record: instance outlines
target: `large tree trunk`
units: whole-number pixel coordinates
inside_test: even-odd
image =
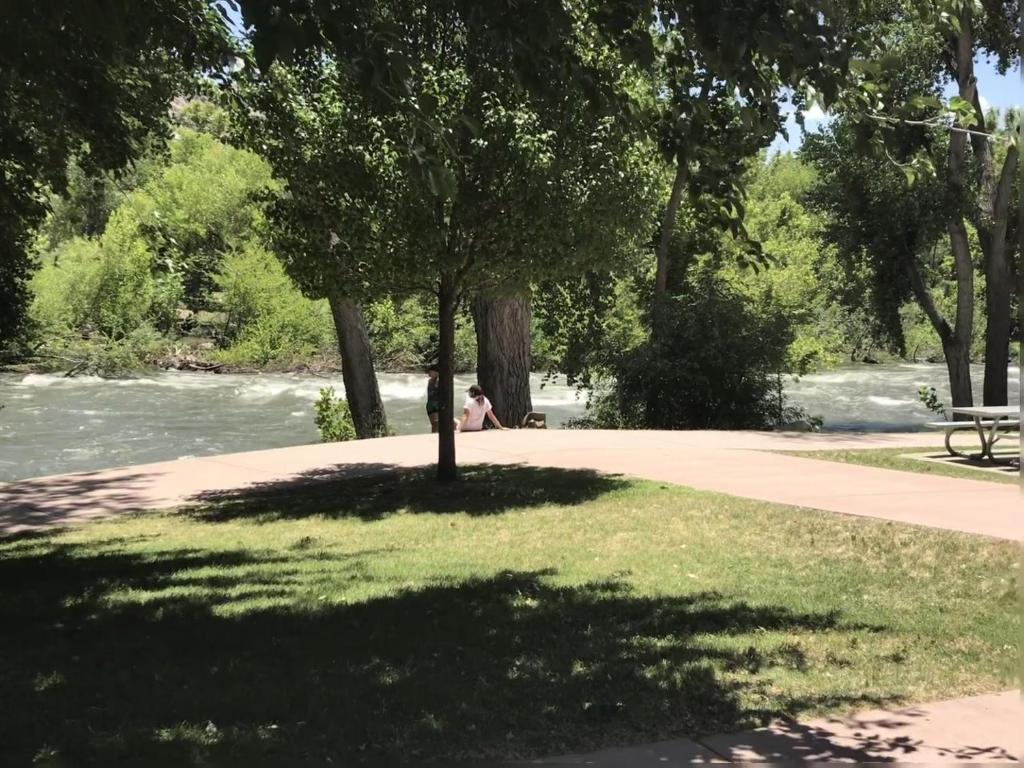
[[[965,222],[961,210],[966,199],[964,175],[966,164],[967,134],[956,130],[950,136],[947,170],[947,200],[952,214],[946,225],[954,260],[957,287],[955,324],[952,329],[939,314],[928,296],[925,310],[940,336],[948,368],[953,407],[965,407],[973,405],[973,396],[970,374],[970,348],[973,335],[974,289],[974,269]],[[975,81],[973,73],[973,34],[969,10],[961,14],[961,33],[954,41],[954,58],[953,75],[957,78],[959,95],[967,102],[973,103],[975,99]],[[914,294],[925,294],[926,290],[918,274]]]
[[[529,296],[494,297],[479,295],[473,300],[472,309],[477,341],[477,373],[479,383],[492,404],[495,414],[503,426],[517,426],[532,409],[530,386],[531,354],[530,320],[531,312]]]
[[[940,333],[949,372],[951,393],[954,406],[973,406],[973,394],[970,373],[970,354],[974,323],[974,267],[970,252],[966,228],[962,219],[956,219],[949,224],[950,241],[954,259],[957,288],[955,325],[951,333]]]
[[[985,258],[987,331],[984,388],[984,405],[1005,405],[1008,401],[1008,374],[1013,285],[1011,264],[1013,257],[1008,240],[1013,176],[1016,172],[1019,159],[1019,149],[1011,146],[1007,153],[998,179],[988,196],[989,206],[983,215],[984,225],[978,228],[986,247]],[[985,141],[989,157],[991,157],[991,146]]]
[[[439,348],[438,377],[440,404],[438,431],[438,461],[437,476],[439,480],[447,482],[456,480],[457,474],[454,421],[454,362],[456,314],[458,302],[458,289],[456,277],[452,272],[446,272],[441,275],[438,294],[439,330]]]
[[[346,399],[349,405],[358,438],[363,439],[384,436],[387,431],[386,418],[374,369],[368,334],[360,306],[351,299],[333,294],[328,298],[335,327],[341,360]]]
[[[985,267],[986,283],[986,314],[985,365],[983,391],[983,405],[1006,405],[1008,401],[1008,376],[1011,317],[1011,299],[1012,289],[1009,265],[1004,248],[1000,248],[1001,255],[992,254],[986,261]]]
[[[1018,203],[1018,220],[1016,233],[1017,243],[1017,258],[1016,267],[1017,291],[1016,295],[1017,301],[1018,367],[1019,399],[1021,418],[1024,418],[1024,197]],[[1022,488],[1024,488],[1024,429],[1019,442],[1019,454]],[[1024,195],[1024,184],[1022,184],[1022,195]]]
[[[986,279],[986,343],[983,399],[984,405],[1006,405],[1008,396],[1007,389],[1012,303],[1011,265],[1012,255],[1008,252],[1007,241],[1013,176],[1016,171],[1019,154],[1018,147],[1009,148],[1000,172],[996,171],[991,137],[979,134],[990,131],[976,84],[968,80],[965,87],[961,78],[960,95],[973,103],[978,133],[971,134],[971,142],[976,161],[978,192],[974,221],[984,256],[984,268]],[[973,62],[968,62],[965,75],[972,80]]]

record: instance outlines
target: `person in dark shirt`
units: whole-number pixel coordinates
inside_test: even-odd
[[[440,410],[440,399],[439,392],[438,371],[435,366],[427,369],[428,377],[426,410],[431,426],[431,432],[434,433],[438,432],[438,425]]]

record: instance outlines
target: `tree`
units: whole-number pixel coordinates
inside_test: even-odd
[[[950,138],[949,182],[960,187],[964,184],[961,175],[966,173],[966,144],[969,137],[975,163],[978,189],[976,203],[966,215],[977,231],[982,249],[986,282],[986,335],[983,399],[984,405],[1005,405],[1007,401],[1007,371],[1010,344],[1013,247],[1007,237],[1010,218],[1012,185],[1019,158],[1021,136],[1019,120],[1012,126],[1001,168],[996,168],[994,135],[997,126],[984,111],[973,69],[974,58],[979,51],[989,51],[1000,57],[1004,67],[1017,50],[1012,33],[1007,34],[1006,25],[1009,20],[1003,3],[989,2],[978,19],[972,3],[963,3],[947,49],[947,70],[957,83],[958,95],[951,106],[966,114],[965,123],[974,129],[969,135],[958,131]],[[967,243],[958,222],[951,221],[951,241],[956,249],[967,249]]]
[[[284,195],[272,202],[268,210],[272,243],[287,271],[308,296],[328,299],[336,332],[346,396],[358,438],[379,437],[387,433],[386,416],[377,383],[367,329],[358,299],[366,294],[365,264],[389,259],[400,225],[395,224],[395,193],[402,188],[395,149],[379,122],[366,109],[359,94],[346,86],[344,73],[330,60],[312,57],[292,66],[277,64],[261,77],[243,79],[230,105],[239,140],[264,155],[287,186]]]
[[[69,162],[73,156],[88,174],[98,169],[120,169],[137,154],[146,137],[165,129],[170,98],[184,90],[193,71],[219,66],[232,47],[225,26],[213,6],[202,0],[105,0],[101,5],[65,0],[43,3],[18,0],[6,5],[0,27],[0,342],[15,336],[21,325],[26,301],[25,282],[33,264],[27,252],[32,231],[44,218],[47,208],[46,188],[62,193],[66,185]]]
[[[929,0],[925,2],[871,3],[863,15],[852,14],[849,35],[863,42],[863,57],[846,111],[865,140],[861,147],[872,145],[902,165],[910,181],[934,174],[938,166],[945,189],[945,227],[957,266],[958,279],[965,294],[972,259],[969,226],[978,233],[985,277],[986,339],[984,404],[1005,404],[1011,311],[1013,245],[1009,236],[1012,182],[1019,160],[1020,122],[1012,121],[1000,150],[997,123],[985,114],[974,74],[974,59],[980,55],[992,56],[1004,73],[1018,56],[1020,31],[1013,19],[1012,4],[1003,0]],[[945,161],[937,164],[931,152],[934,128],[949,133]],[[948,80],[956,85],[957,95],[945,101],[941,87]],[[964,357],[962,344],[950,352]],[[940,328],[939,318],[929,311],[933,324]],[[913,80],[905,77],[908,70],[919,73]],[[966,314],[968,307],[958,309],[958,317]],[[1002,163],[997,167],[996,158],[1002,152]]]
[[[684,198],[696,203],[711,203],[703,213],[717,216],[719,226],[741,236],[744,210],[742,183],[746,160],[785,128],[779,104],[786,86],[797,89],[792,98],[798,106],[804,102],[807,91],[817,91],[826,102],[836,99],[848,55],[834,32],[829,16],[813,4],[789,1],[784,9],[755,3],[725,3],[715,28],[704,16],[708,9],[696,9],[684,3],[657,4],[657,20],[652,30],[656,82],[660,92],[655,101],[655,123],[661,149],[673,176],[655,248],[656,268],[654,291],[656,300],[667,295],[672,237]],[[655,312],[655,331],[659,313]]]
[[[495,414],[503,425],[518,425],[533,408],[530,383],[531,363],[531,302],[528,294],[491,296],[486,294],[477,294],[471,303],[477,343],[477,379],[492,403]]]
[[[830,217],[826,234],[835,245],[848,274],[855,273],[865,263],[872,276],[873,312],[900,350],[904,349],[899,308],[912,297],[926,314],[941,342],[946,360],[954,406],[969,406],[973,401],[970,373],[970,355],[974,318],[974,266],[966,249],[959,246],[960,231],[951,231],[947,220],[948,190],[938,178],[924,176],[911,188],[898,166],[887,159],[860,152],[852,127],[841,119],[821,133],[807,137],[801,155],[817,167],[819,179],[812,192],[812,201]],[[955,308],[952,318],[947,318],[931,289],[932,256],[944,234],[959,247],[949,248],[955,280]],[[934,152],[938,158],[946,151],[947,139],[941,132],[933,132]],[[855,302],[863,297],[852,295],[846,301]]]
[[[658,31],[666,21],[690,33],[688,49],[699,52],[708,69],[699,73],[716,86],[739,87],[748,118],[758,117],[758,108],[775,103],[779,82],[820,87],[826,99],[833,97],[845,65],[845,50],[823,22],[819,8],[797,0],[783,3],[753,0],[718,3],[603,0],[580,5],[531,0],[526,2],[438,0],[413,6],[405,3],[292,4],[286,11],[268,0],[240,0],[246,23],[252,26],[256,58],[264,69],[274,58],[289,58],[304,50],[331,51],[349,80],[377,106],[374,115],[400,117],[401,141],[410,162],[409,187],[424,198],[409,214],[423,225],[417,266],[429,265],[437,278],[442,403],[439,439],[439,475],[445,480],[455,478],[451,364],[456,310],[464,290],[475,287],[480,265],[486,262],[489,281],[507,285],[529,277],[540,265],[567,266],[572,259],[553,260],[547,247],[527,253],[515,232],[493,219],[495,203],[513,193],[532,200],[533,211],[543,214],[547,189],[512,184],[507,188],[486,185],[478,163],[503,151],[519,165],[513,179],[530,179],[530,170],[547,165],[545,133],[530,102],[556,99],[567,91],[584,94],[595,109],[609,102],[627,113],[633,100],[616,97],[617,77],[606,78],[580,54],[591,40],[609,41],[609,47],[646,69],[653,65]],[[466,201],[479,202],[489,218],[476,220]]]

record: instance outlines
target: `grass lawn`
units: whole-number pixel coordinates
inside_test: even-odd
[[[978,537],[794,509],[680,488],[561,470],[477,467],[455,486],[442,487],[420,472],[265,489],[252,495],[212,499],[201,509],[139,515],[44,535],[0,540],[0,763],[72,766],[315,765],[410,760],[534,756],[753,727],[779,715],[805,716],[853,707],[944,698],[1012,687],[1020,622],[1016,608],[1016,545]]]
[[[941,449],[923,447],[919,448],[868,449],[817,451],[787,451],[786,454],[800,457],[841,462],[890,469],[986,481],[1018,484],[1021,480],[1019,474],[1016,470],[1005,469],[998,471],[981,471],[951,463],[927,461],[906,457],[910,454],[936,455],[946,453]]]

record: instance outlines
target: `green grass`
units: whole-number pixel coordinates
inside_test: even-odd
[[[983,471],[945,462],[934,462],[908,457],[913,454],[919,454],[932,456],[945,455],[945,451],[927,447],[917,448],[868,449],[817,451],[786,451],[787,455],[897,470],[985,481],[1019,484],[1021,475],[1014,469],[1001,469],[997,471]]]
[[[0,543],[0,734],[5,764],[185,766],[344,765],[358,762],[534,756],[753,727],[779,715],[806,716],[855,707],[935,699],[1007,688],[1013,685],[1018,632],[1015,545],[964,535],[799,510],[680,488],[561,470],[479,467],[454,486],[439,486],[421,472],[266,488],[252,495],[211,499],[200,509],[133,516]]]

